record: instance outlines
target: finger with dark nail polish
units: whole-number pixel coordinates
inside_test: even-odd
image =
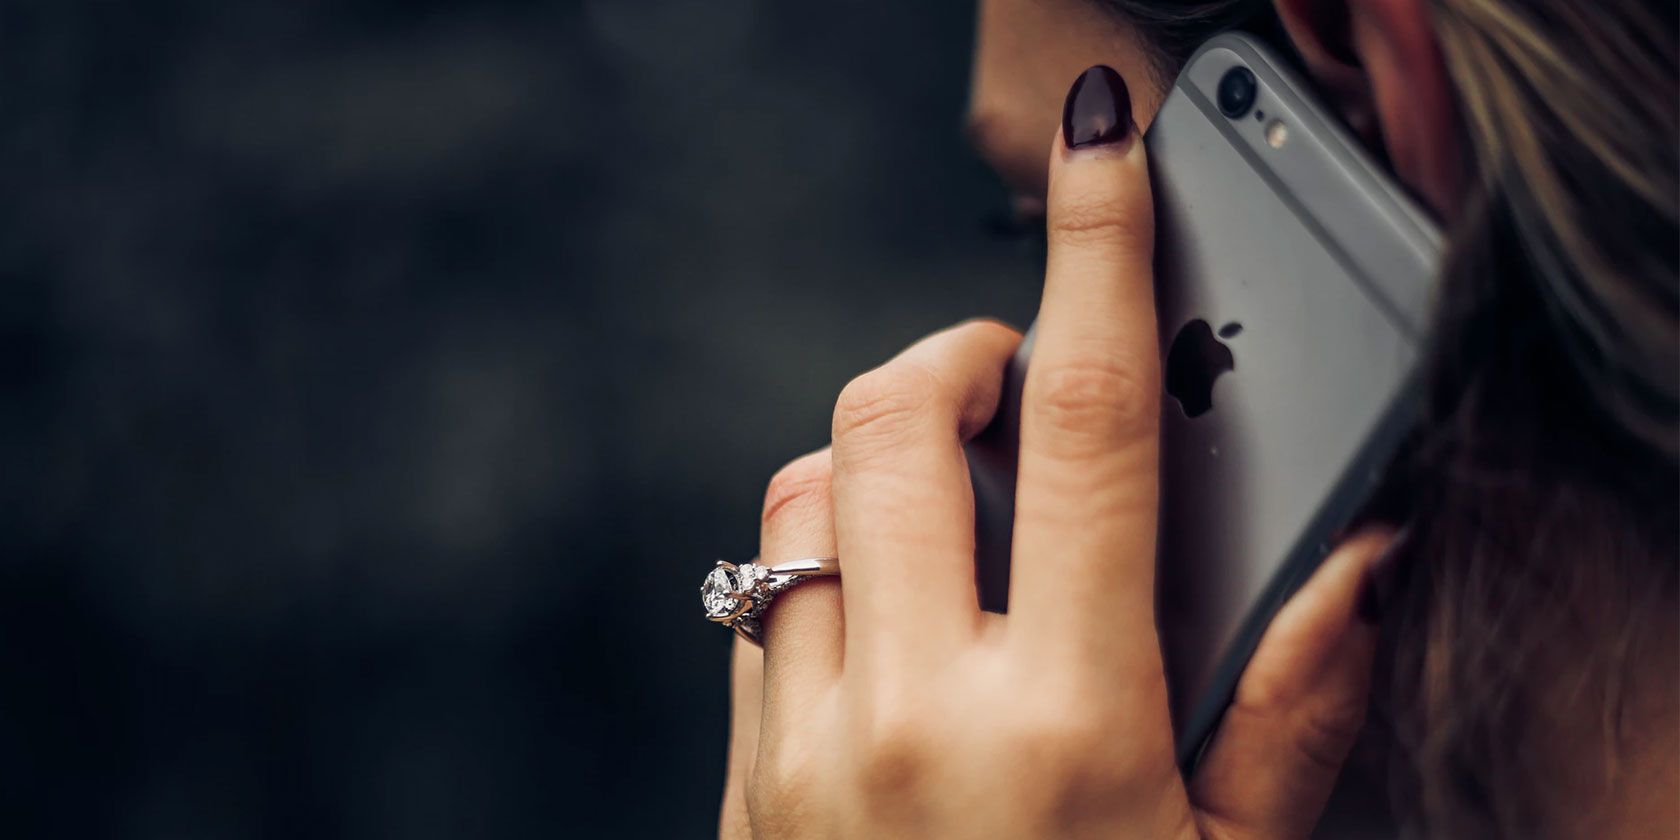
[[[1068,94],[1064,107],[1062,131],[1064,142],[1069,150],[1121,143],[1132,134],[1131,102],[1126,82],[1116,71],[1104,65],[1096,65],[1083,72],[1074,82]]]

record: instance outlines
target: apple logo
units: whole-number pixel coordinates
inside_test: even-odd
[[[1220,338],[1230,339],[1240,334],[1243,326],[1233,321],[1220,328],[1217,336],[1206,320],[1196,319],[1184,325],[1173,341],[1167,356],[1165,368],[1166,390],[1179,404],[1187,417],[1196,418],[1212,408],[1212,391],[1216,380],[1221,374],[1235,369],[1234,354]]]

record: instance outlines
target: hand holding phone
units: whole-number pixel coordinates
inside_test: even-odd
[[[755,791],[738,801],[754,826],[769,821],[845,836],[1192,836],[1217,819],[1220,831],[1258,837],[1307,835],[1339,773],[1332,756],[1344,755],[1357,730],[1349,716],[1319,713],[1362,707],[1376,630],[1351,609],[1381,536],[1354,539],[1285,608],[1242,686],[1258,695],[1304,702],[1248,702],[1231,718],[1194,779],[1182,780],[1154,608],[1162,403],[1154,275],[1156,209],[1151,202],[1149,154],[1134,129],[1123,79],[1100,65],[1085,72],[1069,94],[1061,139],[1049,162],[1049,258],[1030,374],[1020,393],[1019,464],[1011,467],[1015,559],[1008,617],[984,616],[975,602],[973,472],[961,458],[962,442],[992,418],[1008,386],[1001,375],[1022,336],[995,322],[971,322],[929,337],[847,387],[836,406],[831,447],[796,461],[773,481],[766,502],[760,554],[771,558],[838,556],[842,575],[787,590],[764,617],[762,673],[753,674],[754,649],[737,649],[736,716],[731,789]]]
[[[1247,35],[1216,37],[1190,59],[1147,134],[1156,211],[1155,277],[1164,389],[1161,419],[1161,501],[1156,604],[1181,766],[1188,772],[1221,718],[1244,666],[1274,614],[1317,566],[1369,493],[1409,424],[1415,367],[1440,240],[1428,218],[1378,168],[1280,60]],[[984,607],[1001,611],[1008,601],[1020,394],[1032,352],[1032,331],[1011,364],[997,421],[967,448],[977,507],[977,578]]]

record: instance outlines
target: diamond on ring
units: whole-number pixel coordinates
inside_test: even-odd
[[[838,559],[825,557],[796,560],[767,567],[756,562],[750,562],[737,565],[720,560],[705,577],[700,588],[702,604],[708,619],[729,626],[744,638],[756,645],[759,641],[759,618],[775,596],[809,577],[839,575]]]
[[[706,577],[700,589],[702,600],[708,618],[718,622],[740,614],[743,602],[739,596],[743,591],[738,578],[731,570],[720,562]]]

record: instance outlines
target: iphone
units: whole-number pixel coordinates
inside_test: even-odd
[[[1188,774],[1224,711],[1242,670],[1272,615],[1315,568],[1376,485],[1412,419],[1416,398],[1415,377],[1441,242],[1433,223],[1368,155],[1283,61],[1251,37],[1233,33],[1213,38],[1190,59],[1146,134],[1157,214],[1156,280],[1164,379],[1157,607],[1180,765]],[[1008,371],[1005,399],[994,422],[967,447],[977,506],[977,574],[983,606],[998,612],[1007,608],[1020,387],[1030,362],[1031,330]]]

